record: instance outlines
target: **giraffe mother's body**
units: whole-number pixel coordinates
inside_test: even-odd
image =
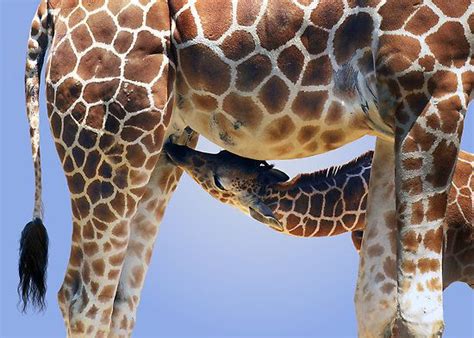
[[[181,173],[160,155],[165,138],[173,134],[185,141],[186,125],[232,152],[256,159],[298,158],[328,151],[368,134],[378,135],[368,202],[368,230],[388,221],[383,214],[398,209],[399,242],[393,255],[397,265],[397,312],[383,318],[373,302],[371,266],[382,262],[362,256],[356,300],[361,335],[381,335],[388,331],[414,335],[435,335],[442,332],[442,296],[440,267],[422,275],[402,267],[422,259],[441,261],[442,222],[446,208],[447,195],[461,137],[464,115],[474,87],[474,4],[468,0],[453,3],[441,1],[349,0],[298,1],[294,0],[217,1],[111,0],[43,0],[33,22],[27,60],[27,103],[36,173],[35,218],[41,217],[41,189],[37,98],[40,72],[46,48],[51,46],[46,75],[48,110],[53,135],[71,193],[73,216],[73,243],[67,273],[58,297],[69,335],[130,335],[135,321],[135,314],[158,226],[167,203]],[[31,231],[45,232],[35,220],[22,233],[22,249],[32,247]],[[26,274],[21,284],[26,301],[35,283]],[[409,238],[421,238],[423,245],[412,247]],[[24,255],[19,265],[32,269]],[[395,191],[384,191],[395,178]],[[429,287],[417,290],[418,283]]]

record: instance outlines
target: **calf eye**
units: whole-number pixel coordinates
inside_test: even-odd
[[[226,190],[223,186],[221,182],[220,181],[219,177],[216,175],[213,176],[214,180],[214,183],[216,187],[222,190]]]

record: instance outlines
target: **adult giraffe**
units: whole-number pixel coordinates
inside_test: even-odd
[[[474,84],[474,4],[469,0],[450,2],[438,0],[328,0],[312,1],[280,0],[200,1],[156,0],[43,0],[33,22],[27,60],[26,91],[36,177],[36,200],[33,220],[22,233],[20,267],[22,295],[42,303],[46,236],[41,220],[41,183],[39,154],[38,105],[39,75],[47,47],[52,45],[46,75],[48,109],[51,128],[71,193],[74,227],[69,265],[58,298],[69,336],[131,335],[141,289],[161,216],[182,171],[173,168],[160,153],[165,139],[172,134],[183,143],[188,137],[184,131],[186,125],[231,152],[255,159],[299,158],[328,151],[369,133],[377,136],[368,203],[367,230],[382,234],[394,225],[383,216],[396,210],[399,231],[396,254],[397,278],[397,313],[385,312],[375,300],[380,296],[372,285],[374,268],[364,263],[365,248],[375,243],[364,241],[356,299],[360,335],[378,336],[394,333],[419,336],[439,336],[443,329],[441,268],[422,275],[406,268],[421,259],[441,260],[442,223],[445,213],[447,196],[462,131],[464,117]],[[395,192],[386,189],[395,178]],[[416,291],[419,283],[430,287]]]

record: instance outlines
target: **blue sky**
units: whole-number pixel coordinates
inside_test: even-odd
[[[187,177],[183,177],[164,218],[143,293],[134,337],[207,336],[277,336],[354,337],[356,332],[353,298],[358,259],[348,234],[334,238],[304,239],[282,236],[227,206],[219,205]],[[51,241],[48,277],[47,311],[41,314],[21,315],[16,308],[17,254],[19,234],[30,217],[33,205],[33,174],[23,91],[24,58],[30,22],[39,0],[0,0],[0,28],[1,38],[0,61],[0,144],[1,148],[0,169],[1,264],[0,275],[0,337],[65,337],[62,320],[56,302],[56,293],[62,282],[69,255],[71,232],[71,213],[66,183],[50,136],[44,103],[42,111],[42,147],[45,218]],[[474,337],[474,294],[465,284],[454,284],[445,293],[446,337]],[[291,175],[345,162],[373,147],[373,139],[368,137],[330,153],[308,159],[276,162],[279,167]],[[467,120],[462,148],[474,153],[474,112],[472,108]],[[214,151],[218,149],[208,142],[201,140],[200,149]]]

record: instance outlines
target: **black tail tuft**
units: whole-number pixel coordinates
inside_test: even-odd
[[[19,253],[19,266],[18,264],[19,278],[18,293],[20,297],[22,312],[26,312],[29,303],[41,311],[45,308],[46,278],[46,273],[48,258],[48,245],[49,241],[46,229],[43,224],[41,219],[36,218],[26,225],[21,234]]]

